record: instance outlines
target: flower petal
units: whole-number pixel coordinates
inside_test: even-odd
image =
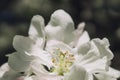
[[[103,71],[98,71],[97,73],[97,70],[95,74],[94,72],[94,77],[98,80],[116,80],[118,79],[113,76],[108,74],[107,72]]]
[[[25,77],[24,80],[34,80],[33,77]]]
[[[83,45],[79,46],[75,48],[73,49],[75,49],[77,54],[80,55],[86,55],[91,48],[91,44],[92,43],[88,42]]]
[[[113,54],[112,53],[108,47],[109,44],[108,43],[107,39],[99,40],[101,39],[94,39],[90,42],[86,43],[85,44],[80,46],[80,47],[77,48],[78,54],[78,55],[82,56],[81,61],[83,57],[84,60],[89,59],[84,57],[86,56],[90,56],[90,55],[92,56],[88,58],[91,58],[95,56],[99,58],[99,59],[105,57],[106,55],[108,60],[109,58],[109,62],[111,58],[112,59],[113,58]]]
[[[76,62],[80,64],[82,66],[88,71],[90,72],[94,70],[107,70],[109,65],[111,64],[109,62],[111,61],[109,61],[107,56],[110,54],[106,55],[108,54],[106,54],[107,52],[103,55],[102,51],[99,51],[98,45],[97,47],[96,45],[93,41],[92,39],[92,41],[85,44],[78,48],[78,56],[76,58]],[[103,46],[99,46],[104,48],[105,46],[106,45],[101,45]],[[103,53],[104,52],[107,50],[105,49],[103,49]],[[104,41],[105,40],[100,40],[100,42],[99,43]],[[96,40],[98,39],[93,39]]]
[[[63,80],[63,77],[61,76],[52,76],[50,75],[46,76],[42,76],[36,75],[38,76],[34,76],[33,79],[34,80]]]
[[[22,36],[18,36],[18,35],[14,37],[13,44],[14,48],[20,53],[24,53],[25,51],[29,52],[33,49],[33,45],[35,45],[35,42],[34,44],[33,40],[30,39],[30,38]]]
[[[89,72],[93,71],[94,70],[106,70],[109,65],[109,62],[108,64],[106,56],[102,58],[100,58],[100,57],[96,55],[96,50],[92,49],[94,50],[89,51],[86,55],[80,55],[77,57],[76,58],[76,59],[75,63],[77,63],[83,67]]]
[[[74,34],[72,33],[74,30],[74,24],[71,17],[69,17],[71,16],[64,11],[62,10],[58,10],[54,12],[51,17],[50,21],[46,27],[45,29],[47,36],[47,38],[48,40],[53,39],[57,40],[62,41],[68,44],[73,40]]]
[[[32,54],[36,54],[36,52],[39,53],[37,52],[40,48],[40,50],[43,49],[39,47],[38,43],[37,43],[28,37],[20,36],[18,36],[18,35],[14,37],[13,44],[14,48],[20,53],[21,53],[21,55],[27,54],[32,55]],[[41,44],[40,42],[39,44]],[[38,55],[39,55],[39,54],[38,53]]]
[[[78,38],[82,33],[85,26],[85,24],[86,23],[82,22],[78,25],[77,29],[74,31],[75,36]]]
[[[46,44],[46,50],[51,53],[55,51],[55,49],[59,49],[64,52],[69,51],[71,53],[73,53],[72,48],[70,47],[66,44],[60,41],[54,40],[49,40]]]
[[[77,42],[75,47],[79,47],[85,43],[89,42],[90,38],[87,31],[84,31],[83,33],[79,38]]]
[[[31,21],[31,23],[29,31],[29,37],[34,40],[38,43],[39,43],[39,46],[43,48],[44,47],[45,37],[44,24],[44,20],[42,16],[37,15],[33,17]]]
[[[37,55],[33,55],[36,58],[31,62],[31,65],[36,65],[35,67],[37,68],[39,68],[37,67],[37,63],[38,65],[44,65],[46,66],[49,68],[52,66],[52,56],[50,54],[42,50],[39,50],[40,52],[39,53],[37,52],[36,53],[38,53]],[[38,55],[38,54],[40,54]],[[38,70],[38,69],[37,69]]]
[[[37,15],[32,18],[30,27],[29,32],[29,36],[33,38],[40,37],[45,37],[44,30],[44,18],[43,20],[42,16]]]
[[[31,62],[31,68],[34,74],[36,74],[36,75],[42,75],[42,76],[48,75],[50,73],[47,71],[47,69],[49,70],[49,66],[43,64],[41,64],[41,61],[38,60],[37,59]],[[45,67],[47,67],[45,68]],[[48,68],[46,69],[46,68]]]
[[[8,63],[4,63],[0,68],[0,78],[3,76],[5,72],[9,70],[9,68]]]
[[[85,26],[85,23],[83,22],[79,24],[77,29],[73,31],[74,35],[74,39],[71,43],[70,46],[75,47],[76,47],[77,43],[79,39],[83,33],[83,30]]]
[[[13,54],[9,55],[8,63],[11,68],[16,71],[21,72],[27,71],[30,67],[30,62],[32,61],[22,59],[22,56],[21,58],[20,53],[14,52],[16,53],[11,53]],[[23,55],[23,57],[24,57],[24,56]]]
[[[120,78],[120,71],[117,70],[110,67],[108,72],[107,73],[115,78]]]
[[[33,71],[33,72],[36,76],[33,77],[34,80],[61,80],[62,78],[62,76],[58,76],[57,74],[53,74],[48,71],[50,68],[50,67],[45,65],[43,66],[39,60],[34,60],[31,65],[31,67]]]
[[[23,75],[24,74],[22,74],[18,72],[16,72],[11,69],[10,70],[5,72],[5,73],[2,77],[1,79],[0,77],[0,80],[17,80],[17,78]]]
[[[66,74],[64,78],[66,78],[63,80],[86,80],[87,73],[85,69],[82,67],[78,65],[74,65],[70,71],[70,73]]]
[[[109,64],[107,64],[107,59],[105,57],[101,59],[97,59],[96,60],[94,59],[92,60],[92,59],[88,59],[88,60],[82,62],[82,61],[80,65],[83,66],[88,72],[91,72],[95,70],[106,70],[107,67],[107,65],[109,65]],[[94,60],[94,61],[93,61]]]
[[[107,56],[108,60],[111,60],[113,58],[113,54],[111,50],[109,48],[109,42],[107,38],[105,38],[102,40],[101,40],[97,38],[98,39],[94,39],[92,40],[95,45],[99,51],[101,57],[106,56]]]

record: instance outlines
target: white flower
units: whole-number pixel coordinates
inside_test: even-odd
[[[13,70],[9,67],[7,63],[6,63],[2,65],[0,69],[0,80],[16,80],[18,77],[25,76],[21,74],[20,73]]]
[[[8,75],[9,79],[10,80],[15,80],[13,79],[22,80],[116,80],[119,76],[120,78],[120,72],[110,67],[110,62],[113,57],[113,55],[110,49],[109,48],[109,43],[107,39],[105,38],[101,40],[97,38],[90,41],[89,35],[88,35],[87,31],[82,32],[85,25],[85,23],[83,23],[79,24],[78,29],[74,30],[74,24],[71,17],[64,11],[62,10],[56,10],[52,15],[50,21],[46,27],[44,27],[44,20],[41,16],[37,15],[33,17],[31,23],[29,31],[29,35],[28,37],[20,36],[16,35],[13,41],[13,45],[16,50],[17,51],[9,55],[9,59],[8,62],[10,69],[11,70],[4,70],[1,76],[1,80],[8,80],[8,78],[3,77],[7,75]],[[7,72],[12,72],[12,71],[17,75],[21,75],[16,78],[17,77],[11,77],[14,75],[9,75],[12,74]]]

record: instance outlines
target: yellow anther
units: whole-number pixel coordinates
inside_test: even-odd
[[[54,58],[52,58],[52,63],[55,63],[56,61],[56,59]]]
[[[53,67],[55,68],[52,68],[53,73],[54,72],[57,72],[59,76],[60,75],[65,75],[63,74],[69,72],[70,67],[73,63],[73,62],[75,59],[73,54],[69,53],[69,51],[62,52],[59,48],[54,51],[57,51],[52,53],[57,56],[54,58],[52,58],[52,63],[55,65]],[[56,54],[56,52],[57,52],[57,53]]]

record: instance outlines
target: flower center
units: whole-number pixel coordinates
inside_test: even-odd
[[[67,51],[63,52],[59,49],[56,49],[54,53],[53,52],[54,56],[52,59],[53,67],[52,69],[51,67],[51,72],[56,72],[59,74],[57,75],[62,75],[63,77],[64,73],[65,73],[69,72],[70,68],[73,63],[75,59],[73,54],[72,54]]]

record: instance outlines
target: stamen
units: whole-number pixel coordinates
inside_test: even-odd
[[[57,55],[56,56],[52,58],[52,62],[54,66],[53,66],[52,70],[49,71],[56,72],[58,73],[58,75],[64,75],[64,73],[66,73],[69,72],[69,69],[70,69],[71,65],[72,65],[75,59],[73,54],[69,53],[67,50],[66,52],[62,52],[59,48],[55,50],[56,52],[53,52],[54,55]],[[56,53],[57,51],[58,53]],[[56,53],[56,54],[55,54]]]

